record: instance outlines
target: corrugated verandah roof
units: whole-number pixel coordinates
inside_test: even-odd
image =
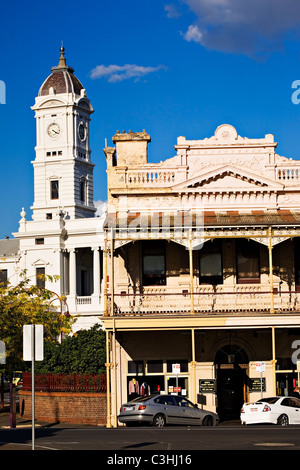
[[[104,225],[104,229],[107,230],[111,228],[120,229],[124,227],[128,228],[137,229],[151,227],[164,228],[167,224],[170,228],[183,227],[181,226],[195,228],[200,225],[208,227],[229,227],[246,226],[250,227],[261,226],[295,226],[300,225],[300,212],[294,212],[290,210],[279,210],[273,211],[265,210],[253,210],[248,212],[242,211],[206,211],[200,212],[184,211],[172,212],[151,212],[151,214],[140,213],[142,212],[129,213],[125,216],[117,213],[107,215]]]

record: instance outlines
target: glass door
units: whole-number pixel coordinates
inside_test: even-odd
[[[176,375],[169,375],[167,376],[166,377],[166,388],[165,386],[166,393],[170,394],[183,396],[187,397],[188,395],[188,376]]]

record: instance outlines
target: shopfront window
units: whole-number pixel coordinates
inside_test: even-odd
[[[188,396],[188,360],[182,360],[172,360],[168,361],[160,360],[144,360],[128,361],[128,373],[127,377],[128,395],[128,400],[132,400],[140,396],[140,397],[151,394],[170,394]],[[178,374],[174,374],[174,364],[181,366],[176,368],[179,372]]]

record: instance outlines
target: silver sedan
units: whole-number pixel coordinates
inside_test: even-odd
[[[137,398],[121,406],[120,413],[118,417],[119,422],[127,425],[142,424],[151,424],[156,427],[162,427],[168,424],[185,425],[197,425],[214,426],[219,424],[219,420],[218,415],[212,412],[201,409],[196,405],[191,402],[184,397],[175,395],[150,395]]]

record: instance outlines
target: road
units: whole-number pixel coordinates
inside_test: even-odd
[[[65,428],[61,427],[35,428],[35,450],[40,451],[67,450],[101,450],[102,459],[116,458],[126,451],[126,455],[138,455],[142,451],[148,451],[150,455],[170,454],[183,452],[184,456],[191,451],[219,450],[300,450],[300,426],[291,426],[284,428],[276,426],[252,426],[244,427],[238,425],[234,426],[219,426],[214,428],[198,427],[173,427],[158,429],[148,427],[111,429],[91,427],[79,428]],[[32,450],[31,428],[18,428],[14,429],[0,430],[0,450]]]

